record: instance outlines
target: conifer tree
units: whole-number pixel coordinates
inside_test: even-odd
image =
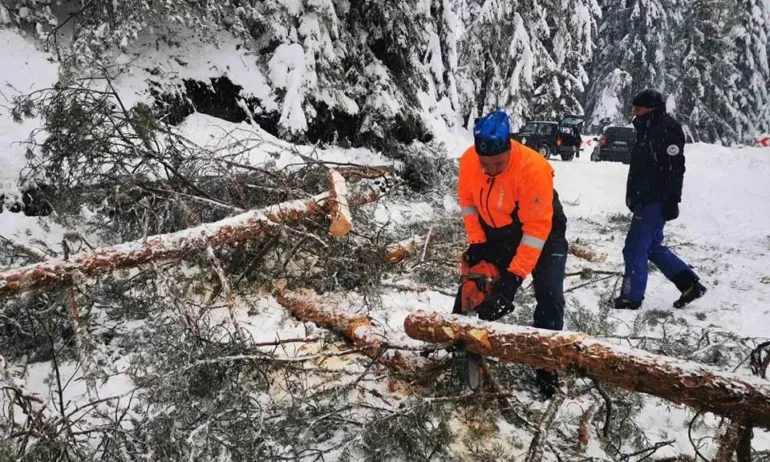
[[[736,99],[737,95],[736,81],[737,71],[733,64],[735,49],[732,40],[726,32],[731,29],[734,13],[727,3],[722,0],[693,0],[684,16],[684,20],[677,36],[683,48],[678,53],[680,65],[678,84],[674,92],[676,103],[675,114],[682,123],[687,126],[695,141],[716,142],[728,144],[739,139],[738,127],[746,124],[747,117],[739,111]]]
[[[736,85],[738,92],[737,102],[738,110],[747,117],[737,128],[741,141],[750,141],[754,136],[770,132],[770,63],[768,59],[768,38],[770,34],[770,5],[760,0],[733,0],[736,5],[734,9],[737,19],[732,33],[736,49],[735,64],[737,71],[737,78]]]
[[[671,28],[674,22],[670,15],[676,11],[671,10],[672,4],[664,4],[663,0],[605,0],[602,5],[602,16],[603,20],[598,32],[597,45],[598,52],[592,67],[592,83],[587,100],[590,116],[586,125],[596,130],[609,123],[623,123],[630,119],[631,100],[635,94],[644,89],[651,88],[666,92],[670,77],[667,73],[667,54],[671,52]]]

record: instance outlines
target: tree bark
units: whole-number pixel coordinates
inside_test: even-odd
[[[547,436],[558,412],[565,399],[565,395],[560,393],[552,398],[546,410],[542,416],[530,445],[526,462],[541,462],[544,454],[544,447],[547,440]]]
[[[320,327],[329,329],[339,334],[356,346],[365,348],[362,353],[376,360],[381,364],[402,373],[412,373],[426,371],[436,367],[435,362],[421,356],[417,352],[392,350],[393,345],[389,344],[383,330],[373,325],[370,318],[364,315],[356,314],[338,308],[328,301],[324,302],[311,295],[302,295],[286,293],[280,293],[277,298],[279,303],[296,317],[301,320],[314,323]]]
[[[551,331],[534,328],[482,322],[461,316],[417,311],[405,318],[405,332],[412,338],[433,343],[459,342],[467,349],[481,355],[497,357],[503,361],[521,363],[544,369],[575,370],[603,382],[619,386],[627,390],[650,394],[697,409],[770,428],[770,382],[760,378],[721,371],[715,368],[687,361],[652,354],[642,350],[620,346],[575,332]]]
[[[68,260],[51,259],[35,264],[13,269],[0,273],[0,299],[10,297],[30,290],[70,284],[76,272],[88,277],[93,277],[117,269],[129,268],[153,261],[181,259],[205,250],[210,246],[218,247],[265,236],[271,227],[284,223],[296,222],[305,217],[321,215],[329,212],[336,200],[326,193],[309,199],[290,201],[227,218],[223,220],[168,234],[152,236],[145,239],[72,255]],[[380,195],[379,189],[369,189],[348,199],[348,206],[354,207],[375,201]]]
[[[599,253],[588,248],[578,244],[573,243],[569,245],[569,250],[571,254],[577,257],[591,262],[598,263],[602,263],[606,261],[608,255]]]
[[[429,237],[428,235],[419,235],[389,245],[386,249],[386,257],[389,263],[399,263],[420,251]],[[573,256],[592,262],[601,263],[606,261],[607,255],[596,252],[578,244],[571,244],[568,249]]]

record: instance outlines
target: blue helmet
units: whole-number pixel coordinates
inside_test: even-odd
[[[510,124],[508,115],[503,110],[498,110],[476,120],[474,127],[474,143],[477,154],[481,156],[494,156],[502,153],[506,151],[510,148]]]

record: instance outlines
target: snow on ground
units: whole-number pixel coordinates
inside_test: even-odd
[[[770,190],[764,184],[770,174],[770,149],[754,148],[736,149],[700,144],[686,147],[687,166],[681,216],[667,226],[667,243],[701,275],[710,292],[685,310],[673,310],[670,305],[677,296],[676,289],[657,272],[652,272],[642,313],[654,309],[671,312],[693,326],[734,333],[741,337],[770,338],[770,268],[767,264],[770,244]],[[570,162],[551,160],[556,173],[555,182],[569,220],[568,239],[583,242],[609,256],[604,264],[591,264],[573,257],[568,260],[568,272],[587,268],[622,271],[622,247],[629,213],[624,204],[625,183],[628,166],[617,163],[590,163],[590,147],[580,157]],[[15,143],[25,139],[38,122],[12,123],[7,104],[13,96],[51,85],[56,80],[57,66],[27,40],[13,32],[0,30],[0,62],[15,63],[3,72],[0,114],[0,193],[17,193],[17,177],[24,164],[24,147]],[[248,161],[256,165],[271,161],[276,168],[287,168],[303,160],[290,150],[325,161],[376,164],[389,163],[382,156],[367,149],[346,150],[334,148],[315,151],[312,146],[294,146],[277,139],[252,125],[228,123],[202,114],[192,114],[178,129],[197,144],[213,151],[225,151],[234,144],[249,144]],[[267,97],[265,79],[247,65],[247,52],[223,53],[225,49],[236,45],[225,43],[189,53],[181,48],[177,54],[162,50],[131,68],[132,72],[119,78],[121,96],[130,104],[146,98],[147,62],[163,63],[163,71],[201,80],[225,71],[234,83],[245,86],[245,91],[260,97]],[[403,322],[410,309],[450,312],[453,298],[433,290],[420,293],[391,290],[369,314],[395,341],[418,344],[403,334]],[[675,439],[674,446],[658,452],[658,456],[692,453],[686,429],[693,411],[677,406],[662,407],[659,400],[650,400],[635,421],[654,440]],[[305,325],[288,317],[272,298],[246,302],[250,309],[236,311],[237,322],[259,342],[306,335]],[[36,238],[59,242],[60,228],[46,233],[36,220],[19,214],[0,214],[0,234],[29,242]],[[377,205],[375,219],[381,223],[431,220],[436,216],[425,203]],[[458,158],[472,142],[471,134],[464,130],[453,132],[435,124],[451,158]],[[597,301],[611,289],[613,281],[575,290],[567,297],[598,313]],[[50,363],[32,364],[25,380],[28,388],[50,398]],[[65,381],[72,383],[65,398],[78,401],[88,392],[80,380],[82,373],[69,364],[62,365]],[[617,335],[629,333],[638,312],[610,312],[611,319],[617,323]],[[132,386],[120,373],[99,388],[109,396],[124,393]],[[575,402],[566,403],[559,416],[573,420],[588,404]],[[770,450],[770,435],[756,430],[753,443],[755,450]],[[227,322],[230,314],[223,308],[211,312],[212,322]],[[444,201],[447,211],[455,208],[455,197],[447,196]],[[597,457],[604,457],[592,442],[586,451]],[[565,287],[573,287],[585,281],[568,279]],[[700,436],[713,436],[713,432],[698,430]]]
[[[237,124],[200,113],[193,113],[178,128],[179,132],[199,146],[222,157],[241,152],[246,148],[245,160],[252,165],[264,165],[280,170],[287,168],[305,166],[305,162],[301,156],[327,162],[364,164],[369,165],[385,165],[393,162],[366,148],[345,149],[333,147],[321,149],[308,145],[295,145],[279,139],[257,126],[241,123]]]
[[[770,253],[770,190],[765,186],[770,170],[770,154],[767,149],[755,148],[735,149],[703,144],[686,146],[686,170],[680,217],[666,226],[667,243],[673,246],[676,253],[693,267],[711,291],[683,313],[693,325],[718,325],[743,336],[770,338],[770,286],[766,279],[770,274],[766,259]],[[593,163],[586,154],[571,162],[552,161],[556,171],[555,182],[569,219],[568,238],[602,242],[601,250],[609,255],[607,265],[615,269],[622,269],[622,249],[626,227],[622,228],[609,235],[586,235],[583,231],[593,227],[582,220],[606,224],[616,215],[629,213],[624,204],[625,184],[628,166],[618,163]],[[679,294],[657,271],[650,279],[644,308],[669,309],[671,303]],[[618,314],[621,320],[628,322],[634,314]],[[696,312],[707,316],[701,321],[695,317]]]
[[[3,71],[0,77],[0,194],[17,194],[18,175],[25,163],[25,146],[19,142],[26,140],[40,122],[32,119],[17,125],[11,118],[12,101],[14,97],[52,86],[58,78],[58,65],[49,61],[44,53],[37,51],[33,42],[12,31],[0,28],[0,63],[3,63]]]
[[[23,143],[40,124],[39,119],[29,119],[19,123],[14,122],[11,115],[13,98],[52,86],[58,78],[58,65],[50,60],[48,55],[37,50],[32,40],[28,39],[13,31],[0,28],[0,63],[3,63],[3,71],[0,77],[0,195],[5,195],[7,204],[13,202],[12,198],[20,199],[18,183],[20,173],[24,167],[26,147]],[[0,216],[0,236],[12,238],[27,244],[40,240],[50,244],[61,242],[63,231],[59,226],[47,219],[43,219],[51,228],[48,232],[42,228],[39,219],[5,211]]]

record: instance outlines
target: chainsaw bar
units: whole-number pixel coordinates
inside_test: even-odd
[[[473,392],[477,391],[480,385],[480,376],[479,372],[482,361],[483,363],[483,358],[478,355],[474,353],[467,352],[468,382],[469,387]]]
[[[481,366],[485,359],[481,356],[466,350],[467,372],[469,388],[474,392],[478,390],[481,382],[479,373]],[[478,313],[474,310],[466,312],[466,316],[478,317]]]

